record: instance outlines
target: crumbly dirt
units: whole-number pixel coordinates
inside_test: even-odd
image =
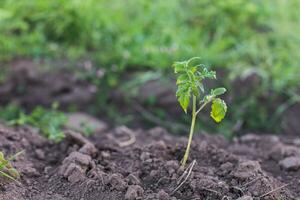
[[[193,141],[191,155],[186,170],[180,169],[180,161],[183,156],[187,141],[187,137],[175,137],[162,128],[158,127],[148,130],[139,129],[133,130],[124,127],[108,128],[107,124],[88,117],[84,113],[73,115],[68,127],[80,131],[79,118],[85,122],[93,124],[95,134],[87,138],[76,132],[69,130],[65,131],[67,137],[60,143],[51,142],[42,137],[37,129],[28,126],[16,127],[8,127],[0,122],[0,150],[8,156],[23,150],[24,151],[13,164],[21,173],[20,184],[0,177],[0,200],[145,200],[284,200],[300,200],[300,160],[299,115],[299,103],[287,110],[282,122],[285,132],[290,134],[284,136],[247,134],[230,142],[219,136],[212,136],[196,134]],[[52,73],[43,72],[38,64],[29,60],[20,59],[11,63],[6,81],[0,85],[0,105],[14,102],[30,110],[37,105],[50,106],[53,101],[57,101],[66,109],[74,105],[84,109],[95,100],[95,87],[76,78],[66,70]],[[168,88],[157,86],[155,81],[142,86],[144,93],[143,100],[148,99],[152,95],[158,97],[158,104],[162,106],[178,103],[169,97],[173,95]]]
[[[193,164],[186,174],[180,167],[180,160],[184,152],[184,148],[187,141],[185,137],[175,137],[170,135],[163,129],[159,127],[147,131],[143,130],[132,130],[125,127],[120,127],[100,133],[88,138],[70,130],[66,130],[67,137],[62,143],[53,143],[41,137],[36,129],[25,127],[9,128],[0,124],[0,149],[7,155],[11,155],[21,150],[26,151],[13,164],[21,173],[21,184],[2,179],[0,181],[0,200],[97,200],[101,199],[112,200],[136,200],[140,199],[157,200],[188,200],[192,199],[223,200],[250,199],[273,200],[292,200],[300,197],[300,168],[295,162],[283,160],[290,157],[299,158],[299,140],[287,140],[274,136],[259,136],[250,134],[229,142],[218,136],[196,135],[192,148],[189,164]]]

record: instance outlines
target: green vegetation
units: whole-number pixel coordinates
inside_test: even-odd
[[[214,0],[167,0],[161,1],[133,0],[125,1],[113,0],[109,1],[103,0],[61,0],[57,1],[49,0],[2,0],[0,7],[0,61],[8,60],[18,56],[26,56],[36,59],[51,58],[67,58],[73,61],[83,58],[90,58],[96,69],[88,76],[82,76],[98,84],[100,79],[95,75],[98,67],[105,68],[105,75],[101,84],[102,91],[99,98],[105,95],[105,89],[121,85],[119,76],[129,69],[148,70],[163,72],[168,71],[168,66],[172,61],[199,55],[204,58],[203,63],[215,66],[215,70],[226,71],[226,75],[220,82],[230,91],[234,90],[232,81],[238,78],[242,79],[244,87],[252,87],[245,93],[239,94],[231,93],[235,98],[229,113],[230,121],[223,123],[218,131],[212,124],[206,128],[212,132],[221,132],[226,135],[232,134],[231,128],[238,123],[242,124],[244,130],[276,131],[279,125],[278,120],[286,105],[290,105],[299,99],[297,91],[300,86],[299,78],[300,74],[300,13],[298,9],[300,5],[300,1],[296,0],[285,1],[281,0],[264,1],[252,0],[228,0],[224,1]],[[253,77],[259,78],[258,84],[252,85]],[[273,102],[278,102],[282,105],[273,106]],[[261,100],[270,102],[260,104]],[[168,74],[163,77],[169,79]]]
[[[20,175],[18,171],[11,165],[11,161],[17,158],[22,152],[20,152],[16,154],[8,159],[5,159],[3,152],[0,151],[0,176],[2,176],[17,182],[17,179],[20,178]]]
[[[176,94],[178,100],[181,106],[186,113],[190,103],[190,99],[192,99],[192,119],[188,143],[182,162],[182,167],[184,167],[188,159],[189,154],[195,126],[196,118],[200,111],[208,104],[212,102],[211,112],[211,116],[216,122],[220,122],[224,118],[227,111],[227,107],[224,101],[217,97],[225,93],[227,89],[221,88],[212,89],[208,95],[205,89],[203,83],[204,79],[216,79],[216,72],[208,70],[203,64],[199,64],[200,58],[195,57],[186,61],[180,62],[175,62],[173,65],[175,74],[178,74],[177,81],[176,83],[178,87]]]
[[[63,125],[67,122],[67,118],[64,113],[57,110],[58,105],[53,103],[52,109],[46,109],[42,107],[38,106],[29,114],[25,114],[25,112],[18,106],[12,104],[0,109],[0,118],[5,120],[11,125],[22,125],[27,124],[39,128],[42,134],[49,139],[53,140],[58,142],[65,137],[64,133],[62,129]]]

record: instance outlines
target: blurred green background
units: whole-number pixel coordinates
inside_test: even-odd
[[[18,57],[55,60],[63,58],[73,62],[83,59],[89,59],[95,65],[106,71],[105,77],[101,80],[93,73],[83,77],[109,91],[124,84],[121,77],[125,74],[132,71],[145,71],[145,74],[134,80],[137,86],[142,82],[158,75],[169,81],[173,76],[170,66],[174,61],[183,60],[196,56],[202,57],[204,62],[219,72],[220,84],[225,85],[230,96],[229,115],[228,119],[221,126],[207,125],[206,129],[212,132],[218,132],[228,135],[232,135],[232,130],[240,121],[244,121],[242,129],[247,130],[267,131],[278,132],[280,128],[278,121],[285,109],[299,100],[300,72],[300,0],[294,0],[183,0],[109,0],[9,0],[1,0],[0,7],[0,64]],[[160,110],[152,115],[164,118],[164,114],[159,114]],[[103,98],[97,106],[105,105]],[[260,80],[253,84],[253,79]],[[182,123],[186,123],[185,117]]]

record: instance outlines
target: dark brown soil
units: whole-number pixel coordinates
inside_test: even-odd
[[[286,141],[274,136],[265,136],[247,135],[231,143],[217,136],[196,136],[193,144],[191,156],[189,163],[195,162],[187,179],[179,189],[174,189],[179,185],[178,181],[184,170],[180,169],[180,159],[183,155],[186,138],[171,137],[163,128],[155,128],[148,131],[140,130],[133,131],[125,127],[120,127],[110,131],[99,133],[88,139],[71,131],[66,131],[68,137],[61,143],[52,143],[41,137],[35,129],[28,127],[10,128],[0,125],[0,148],[5,154],[10,155],[21,150],[26,150],[13,164],[20,171],[22,175],[20,184],[1,179],[0,200],[51,200],[63,200],[72,199],[76,200],[123,199],[133,200],[138,199],[154,199],[170,200],[181,199],[185,200],[196,199],[207,199],[212,200],[223,199],[273,199],[290,200],[300,196],[299,182],[300,168],[296,166],[289,168],[282,160],[288,157],[299,157],[299,140]],[[130,135],[137,137],[133,144],[125,143]]]
[[[90,84],[75,77],[70,71],[62,70],[63,69],[49,72],[46,65],[45,66],[40,63],[36,63],[30,60],[19,59],[12,62],[7,65],[7,74],[5,82],[0,84],[0,104],[2,105],[14,102],[15,103],[29,109],[33,109],[36,105],[49,106],[54,102],[59,102],[61,108],[65,108],[65,110],[72,106],[75,106],[80,109],[89,105],[94,98],[97,88]]]
[[[123,127],[108,129],[107,124],[88,117],[83,117],[87,121],[97,125],[97,132],[91,138],[86,138],[75,132],[66,129],[66,139],[60,143],[51,142],[42,137],[36,129],[27,126],[11,128],[0,122],[0,150],[7,155],[12,155],[24,149],[24,153],[12,164],[21,172],[20,183],[12,182],[0,177],[0,200],[144,200],[240,200],[300,200],[300,137],[296,134],[299,130],[299,104],[288,110],[282,122],[289,137],[247,134],[230,142],[219,136],[212,136],[196,134],[193,142],[189,164],[190,168],[185,171],[180,168],[180,161],[183,155],[187,141],[187,137],[176,137],[159,127],[148,130],[137,129],[133,130]],[[75,104],[80,108],[86,108],[94,99],[95,87],[79,80],[66,71],[47,73],[40,71],[41,67],[29,60],[20,60],[12,63],[6,81],[0,85],[0,105],[15,102],[22,106],[30,109],[38,105],[50,106],[53,101],[58,101],[64,109]],[[171,102],[169,89],[149,83],[142,88],[146,95],[144,99],[151,95],[159,96],[161,106],[176,104]],[[85,114],[81,114],[72,119],[73,126],[68,127],[77,127],[75,122]]]

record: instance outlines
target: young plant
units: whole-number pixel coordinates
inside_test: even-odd
[[[186,61],[180,62],[175,62],[173,65],[175,74],[178,74],[176,83],[178,87],[177,89],[176,96],[183,110],[184,110],[186,114],[191,100],[192,102],[192,118],[189,136],[187,147],[183,158],[181,163],[183,168],[184,167],[188,159],[191,144],[195,126],[196,118],[199,113],[204,107],[210,103],[212,103],[210,116],[217,122],[220,122],[225,116],[227,109],[227,107],[224,101],[218,97],[226,92],[226,89],[222,87],[213,89],[212,88],[209,94],[205,93],[203,81],[205,79],[216,79],[216,71],[209,71],[206,66],[200,63],[200,57],[195,57]]]
[[[16,157],[23,153],[22,151],[16,154],[8,159],[5,158],[3,153],[0,150],[0,176],[2,176],[17,182],[17,179],[20,178],[20,175],[18,171],[14,168],[12,166],[10,162],[15,159],[16,159]]]

